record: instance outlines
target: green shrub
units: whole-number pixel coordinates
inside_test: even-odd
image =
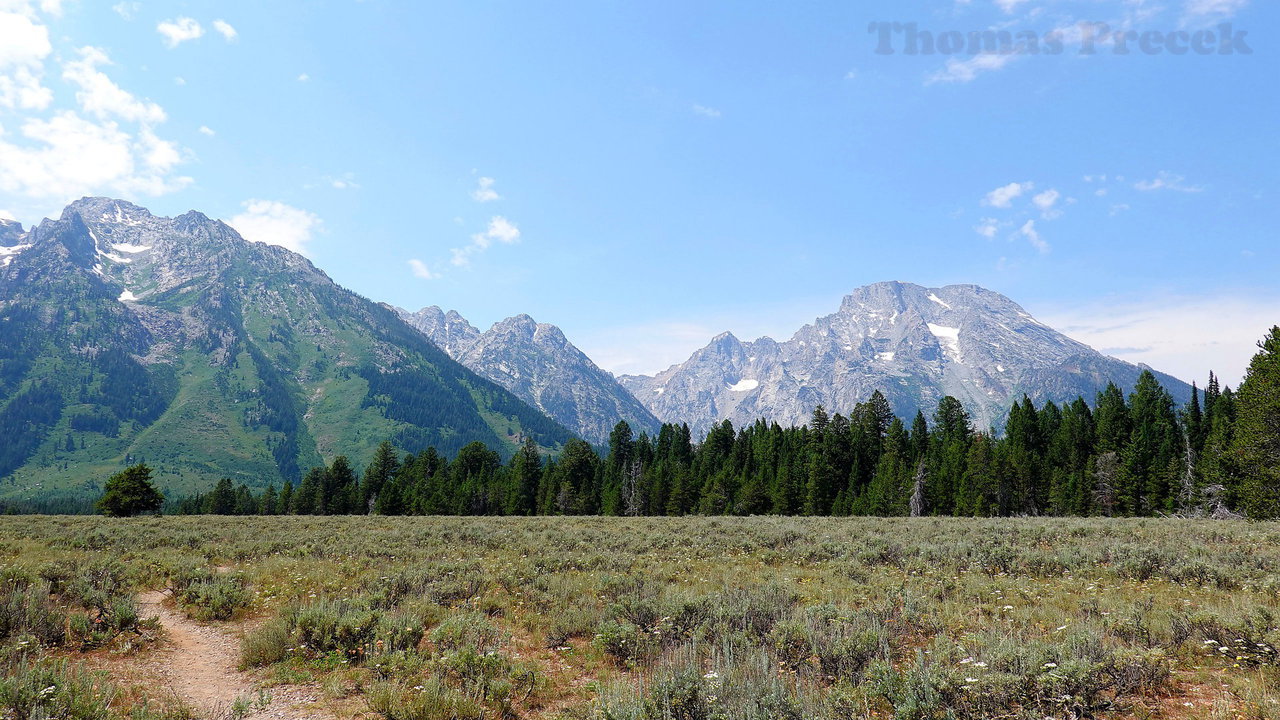
[[[241,661],[245,667],[261,666],[285,660],[291,652],[306,657],[315,657],[336,653],[351,662],[361,663],[371,656],[417,648],[425,631],[420,621],[410,615],[372,610],[353,602],[324,600],[319,602],[287,608],[278,619],[267,622],[242,640]]]
[[[248,608],[253,597],[242,577],[221,575],[192,582],[175,594],[176,599],[189,617],[201,620],[231,620],[238,611]]]
[[[0,717],[25,719],[98,720],[114,717],[109,707],[113,692],[100,675],[76,667],[63,660],[24,661],[19,662],[6,676],[0,678]]]
[[[495,650],[506,640],[506,634],[495,625],[485,616],[476,612],[464,611],[449,616],[430,633],[430,640],[443,650],[459,650],[467,648],[480,652],[487,652]]]
[[[45,646],[60,646],[65,640],[66,615],[50,603],[48,586],[46,582],[25,579],[21,581],[11,577],[5,582],[0,582],[0,641],[26,634],[34,637]]]
[[[367,692],[367,704],[371,710],[387,720],[485,720],[489,716],[483,704],[461,692],[444,684],[435,678],[430,678],[416,685],[388,682],[376,683]]]

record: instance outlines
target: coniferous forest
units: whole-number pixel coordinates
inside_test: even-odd
[[[788,429],[762,419],[741,429],[724,420],[696,442],[686,425],[665,424],[657,435],[636,434],[620,421],[603,449],[572,439],[555,458],[545,457],[531,439],[507,462],[481,442],[468,445],[450,459],[432,449],[402,457],[386,442],[361,474],[343,456],[307,472],[300,483],[256,494],[225,479],[212,492],[173,503],[170,512],[223,514],[540,515],[652,516],[656,515],[959,516],[1157,516],[1164,515],[1277,517],[1280,512],[1280,326],[1261,343],[1243,384],[1234,392],[1211,374],[1203,391],[1196,387],[1189,404],[1180,408],[1150,372],[1145,372],[1128,398],[1113,384],[1089,401],[1082,397],[1066,405],[1014,403],[1001,433],[975,430],[961,401],[946,396],[931,417],[897,418],[880,392],[843,414],[817,406],[808,425]]]

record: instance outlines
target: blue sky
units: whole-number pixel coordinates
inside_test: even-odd
[[[1241,375],[1254,340],[1280,318],[1278,208],[1277,4],[1245,0],[939,0],[935,2],[558,2],[200,2],[0,0],[0,210],[29,224],[84,193],[126,197],[168,216],[194,208],[229,221],[250,238],[298,248],[339,282],[370,297],[410,308],[434,304],[459,310],[480,328],[520,311],[559,325],[601,365],[616,372],[653,371],[679,361],[720,331],[781,336],[836,308],[841,296],[863,284],[894,278],[929,285],[974,282],[1005,293],[1051,324],[1108,352],[1194,380],[1214,367],[1229,380]],[[1061,54],[1002,53],[905,54],[905,37],[891,36],[892,54],[878,53],[872,22],[912,23],[930,33],[1006,30],[1063,39]],[[1126,56],[1104,41],[1089,57],[1079,53],[1084,20],[1138,33],[1245,32],[1250,54],[1148,54],[1132,40]]]

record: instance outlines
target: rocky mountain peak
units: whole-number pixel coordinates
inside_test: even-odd
[[[636,432],[657,430],[658,421],[610,375],[601,369],[567,339],[559,327],[537,321],[527,314],[513,316],[496,323],[482,335],[457,312],[445,313],[433,305],[414,313],[400,310],[401,316],[462,364],[478,374],[502,386],[589,441],[600,443],[607,441],[609,433],[619,420],[626,420]]]
[[[7,247],[11,247],[20,244],[21,239],[25,233],[22,225],[15,220],[11,220],[0,218],[0,246]]]
[[[814,406],[821,403],[831,412],[847,412],[877,389],[882,391],[900,414],[910,416],[920,409],[930,414],[945,394],[963,400],[979,428],[1002,424],[1008,405],[1026,392],[1036,400],[1070,400],[1079,395],[1091,397],[1110,380],[1130,388],[1142,369],[1106,356],[1043,325],[1008,297],[975,285],[952,285],[933,289],[905,282],[882,282],[858,288],[845,297],[837,311],[799,329],[788,341],[780,343],[765,339],[740,344],[729,332],[719,335],[685,362],[653,376],[626,376],[619,380],[663,421],[687,421],[701,433],[720,418],[742,423],[765,417],[794,425],[806,422]],[[1172,377],[1161,378],[1177,398],[1189,394],[1189,387]]]

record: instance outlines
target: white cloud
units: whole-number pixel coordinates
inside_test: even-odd
[[[983,73],[997,71],[1003,68],[1015,59],[1021,56],[1021,53],[1012,52],[1010,53],[987,53],[976,55],[966,60],[951,58],[947,61],[944,68],[926,77],[925,85],[930,85],[938,83],[970,83]]]
[[[977,234],[988,239],[994,239],[998,232],[1000,224],[995,218],[983,218],[974,229]]]
[[[1047,254],[1051,249],[1050,244],[1042,238],[1035,226],[1035,220],[1029,220],[1018,230],[1019,234],[1023,237],[1034,247],[1043,254]]]
[[[1013,200],[1034,189],[1034,183],[1030,182],[1021,183],[1015,182],[988,192],[983,201],[983,205],[1005,209],[1010,208]]]
[[[1054,207],[1061,195],[1059,191],[1055,189],[1050,189],[1033,197],[1033,203],[1042,210],[1048,210]]]
[[[1003,11],[1008,14],[1015,12],[1020,5],[1025,4],[1029,0],[995,0],[995,4]]]
[[[121,1],[112,6],[112,9],[125,20],[132,20],[141,8],[141,2],[132,1],[134,2]]]
[[[3,220],[11,222],[17,222],[17,218],[13,214],[6,210],[0,208],[0,220]]]
[[[505,244],[511,244],[519,241],[520,235],[519,229],[513,224],[500,215],[492,218],[485,234],[487,238],[497,240]]]
[[[204,28],[195,20],[189,17],[180,17],[173,20],[166,20],[159,23],[156,29],[164,38],[165,43],[170,49],[175,48],[181,43],[197,39],[203,36]]]
[[[493,188],[495,181],[492,177],[479,177],[477,187],[471,193],[472,198],[476,201],[481,203],[495,201],[502,198]]]
[[[469,266],[471,256],[488,249],[495,241],[504,244],[513,244],[519,242],[521,233],[517,226],[501,216],[494,216],[490,221],[485,231],[471,235],[471,243],[465,247],[451,249],[451,263],[456,266],[463,267]]]
[[[1112,206],[1109,214],[1114,217],[1122,213],[1131,209],[1130,205],[1126,203],[1120,203]]]
[[[218,19],[211,22],[215,31],[222,35],[227,42],[234,42],[238,37],[238,31],[231,25],[222,19]]]
[[[279,246],[305,255],[307,246],[314,234],[322,229],[322,220],[313,213],[276,201],[253,199],[243,202],[245,210],[228,221],[246,240]]]
[[[215,136],[216,132],[207,126],[201,125],[198,131],[202,134],[211,137]]]
[[[354,174],[347,173],[340,177],[333,177],[327,178],[331,187],[338,190],[357,189],[361,186],[354,180]]]
[[[1063,211],[1056,207],[1058,201],[1061,197],[1061,193],[1055,189],[1051,189],[1034,196],[1032,199],[1033,204],[1041,210],[1042,218],[1048,220],[1052,220],[1062,216]],[[1068,204],[1072,201],[1068,200]]]
[[[309,82],[311,78],[308,73],[302,73],[296,78],[298,82]]]
[[[76,110],[62,106],[49,116],[28,116],[14,121],[16,127],[0,127],[0,192],[29,199],[14,210],[37,216],[82,195],[111,194],[127,197],[166,194],[190,185],[193,179],[176,173],[189,154],[175,143],[159,137],[152,128],[166,120],[166,112],[156,103],[139,99],[119,86],[103,70],[111,61],[102,50],[86,46],[62,62],[62,77],[75,91]],[[61,12],[60,1],[0,0],[0,108],[43,110],[53,105],[56,97],[40,83],[51,51],[48,28],[40,24],[35,8],[52,16]]]
[[[1183,14],[1182,25],[1187,26],[1202,26],[1230,19],[1249,4],[1249,0],[1186,0],[1183,7]]]
[[[692,111],[697,115],[713,119],[720,118],[722,114],[720,110],[710,107],[698,104],[694,104],[692,107]]]
[[[173,144],[162,140],[145,128],[135,138],[112,121],[94,123],[71,111],[61,111],[49,119],[29,118],[20,129],[26,143],[19,145],[0,136],[0,190],[38,198],[66,201],[81,196],[109,191],[125,195],[136,194],[159,195],[174,191],[191,184],[192,178],[172,175],[172,171],[181,161],[181,153]]]
[[[433,273],[425,263],[417,259],[409,259],[408,263],[415,277],[426,280],[431,280],[438,279],[442,276],[436,273]]]
[[[110,65],[111,61],[102,50],[94,47],[83,47],[78,50],[79,59],[64,64],[63,78],[80,88],[76,94],[77,101],[83,110],[102,120],[114,116],[127,121],[150,124],[163,123],[166,119],[166,113],[160,106],[152,102],[138,100],[135,96],[119,87],[104,73],[97,68],[101,65]]]
[[[1169,190],[1188,193],[1198,193],[1204,191],[1203,187],[1186,185],[1184,176],[1172,174],[1163,170],[1152,180],[1137,181],[1134,186],[1137,190],[1145,192],[1164,190]]]
[[[18,6],[9,11],[0,11],[0,107],[12,109],[42,110],[48,107],[53,99],[52,92],[40,83],[44,60],[52,51],[47,27],[36,22],[34,18],[23,12],[24,6]]]
[[[1198,380],[1202,387],[1210,371],[1219,375],[1223,382],[1236,388],[1244,375],[1250,359],[1257,352],[1256,343],[1277,322],[1276,308],[1280,306],[1280,296],[1260,294],[1246,296],[1202,296],[1174,295],[1155,298],[1109,300],[1090,305],[1053,308],[1035,313],[1041,320],[1074,338],[1106,353],[1134,363],[1143,363],[1187,381]]]

